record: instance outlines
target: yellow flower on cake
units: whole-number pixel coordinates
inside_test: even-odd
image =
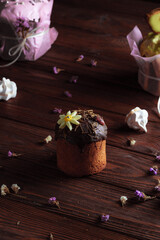
[[[77,111],[73,111],[71,114],[71,111],[68,111],[66,115],[61,115],[59,116],[60,118],[57,123],[61,126],[58,127],[61,129],[65,128],[66,125],[68,127],[71,132],[72,129],[72,124],[78,125],[81,124],[77,121],[82,117],[81,115],[77,115]]]

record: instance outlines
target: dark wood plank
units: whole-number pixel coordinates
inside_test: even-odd
[[[134,191],[138,189],[147,193],[154,194],[153,189],[157,182],[155,177],[147,175],[148,168],[154,163],[154,159],[144,155],[117,148],[111,146],[107,146],[108,165],[106,170],[95,176],[77,179],[67,177],[57,170],[55,155],[55,142],[45,145],[38,144],[40,138],[39,131],[44,137],[49,134],[49,130],[32,127],[27,128],[25,124],[17,124],[9,120],[5,120],[7,122],[6,126],[10,126],[10,130],[5,129],[5,124],[2,132],[0,141],[1,151],[1,158],[0,165],[4,166],[1,170],[0,183],[4,183],[9,186],[16,181],[21,187],[20,197],[14,195],[6,196],[6,199],[15,202],[19,202],[42,210],[46,212],[51,212],[62,215],[80,222],[98,226],[113,231],[120,233],[125,233],[129,236],[142,239],[157,239],[160,230],[158,226],[155,230],[153,225],[158,224],[159,218],[157,214],[157,206],[159,199],[141,204],[135,204],[134,202],[130,205],[123,208],[120,205],[119,199],[121,195],[126,195],[130,198],[134,198]],[[52,208],[47,204],[48,198],[54,194],[60,202],[61,209]],[[99,215],[103,212],[109,213],[111,217],[109,223],[99,225],[98,222]],[[7,152],[9,149],[16,152],[23,151],[21,156],[17,158],[7,158]],[[155,214],[154,220],[150,222],[151,214]],[[140,228],[135,232],[132,226]],[[2,127],[4,121],[1,118]],[[5,140],[7,138],[7,146]],[[142,220],[145,219],[145,224]],[[144,237],[144,230],[146,233]]]

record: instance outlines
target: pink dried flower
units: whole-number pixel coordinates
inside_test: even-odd
[[[64,95],[70,98],[72,97],[72,94],[68,91],[64,91]]]
[[[97,65],[97,61],[94,59],[92,59],[91,62],[91,66],[96,67]]]
[[[77,76],[72,76],[70,80],[68,81],[71,83],[77,83],[77,81],[79,77]]]
[[[101,217],[101,222],[107,222],[109,219],[110,215],[102,214]]]
[[[84,59],[84,55],[80,55],[76,60],[78,62],[82,61]]]
[[[64,71],[64,69],[58,68],[55,66],[54,65],[53,70],[54,74],[58,74],[59,72]]]
[[[56,108],[54,108],[53,111],[53,113],[59,113],[59,115],[62,111],[62,109]]]

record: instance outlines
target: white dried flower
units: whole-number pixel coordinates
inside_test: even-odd
[[[16,184],[12,184],[11,187],[11,188],[13,191],[13,192],[17,194],[21,188]]]
[[[135,140],[131,138],[132,139],[128,139],[128,143],[130,146],[134,146],[136,144],[136,140]]]
[[[52,137],[53,136],[49,135],[44,139],[44,142],[48,144],[51,140],[52,142]]]
[[[123,207],[125,205],[128,199],[127,196],[121,196],[120,199],[120,201]]]
[[[9,189],[8,188],[4,183],[2,186],[1,184],[1,195],[4,196],[8,193],[10,193]]]

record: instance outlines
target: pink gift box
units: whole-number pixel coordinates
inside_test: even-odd
[[[53,4],[53,0],[0,0],[0,57],[5,60],[9,60],[10,63],[6,64],[7,66],[13,63],[18,60],[24,60],[35,61],[43,55],[49,50],[56,39],[58,34],[55,28],[50,28],[50,20]]]
[[[138,81],[142,88],[146,91],[156,96],[160,96],[160,54],[150,57],[142,57],[139,50],[139,46],[143,39],[142,33],[141,32],[137,26],[135,26],[133,30],[127,35],[127,39],[131,50],[131,54],[134,58],[139,68],[138,73]]]

